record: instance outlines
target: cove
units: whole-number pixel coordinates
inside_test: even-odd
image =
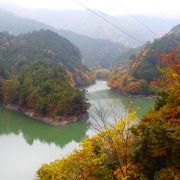
[[[21,113],[5,109],[2,107],[0,107],[0,179],[7,180],[30,180],[35,179],[36,172],[42,163],[47,163],[63,157],[71,153],[74,149],[78,147],[79,142],[87,136],[92,134],[92,131],[90,129],[90,125],[92,121],[91,116],[88,121],[78,121],[78,122],[59,127],[50,125],[30,118],[26,116]],[[88,99],[92,105],[89,111],[90,115],[92,112],[93,106],[101,103],[106,109],[114,101],[116,101],[124,107],[128,102],[133,102],[136,107],[139,107],[138,114],[139,118],[152,107],[155,101],[139,98],[131,98],[120,95],[110,90],[107,86],[105,81],[96,81],[96,84],[90,86],[86,89],[88,93]]]

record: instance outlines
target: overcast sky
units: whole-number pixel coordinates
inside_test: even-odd
[[[163,16],[167,18],[175,17],[180,19],[180,0],[77,0],[78,1],[84,4],[88,7],[93,9],[100,10],[108,14],[113,15],[118,15],[127,14],[127,13],[128,12],[123,9],[126,9],[132,13],[135,14],[142,14],[159,16]],[[83,9],[81,6],[76,3],[76,0],[5,0],[0,0],[0,2],[8,2],[29,8],[35,8],[58,9]]]

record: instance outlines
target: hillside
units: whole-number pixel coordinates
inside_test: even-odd
[[[66,38],[79,48],[82,54],[83,62],[86,66],[97,66],[95,65],[106,67],[112,66],[114,62],[119,59],[119,56],[123,53],[129,49],[119,43],[115,43],[111,41],[107,40],[91,38],[80,34],[69,31],[61,30],[59,30],[47,25],[31,19],[25,18],[20,17],[13,14],[8,11],[1,9],[0,10],[0,32],[7,31],[11,34],[16,35],[23,33],[31,32],[35,30],[48,29],[58,33],[60,35]],[[129,58],[125,58],[126,61]]]
[[[122,64],[126,63],[131,59],[143,49],[146,45],[145,43],[143,46],[141,46],[134,48],[130,48],[124,51],[120,54],[119,55],[118,57],[112,64],[115,66],[122,63]]]
[[[15,64],[17,68],[21,68],[21,66],[34,61],[38,60],[42,60],[47,61],[52,63],[63,64],[67,69],[73,78],[75,85],[84,85],[93,82],[93,75],[86,67],[82,65],[82,58],[79,49],[73,45],[70,41],[49,30],[42,30],[40,31],[35,31],[32,33],[23,34],[16,37],[14,36],[7,35],[1,34],[1,41],[0,46],[2,50],[2,54],[1,52],[0,57],[3,61],[5,59],[7,62]]]
[[[84,85],[93,81],[93,74],[81,64],[81,56],[79,50],[74,45],[64,38],[49,30],[42,30],[40,31],[35,31],[32,33],[22,34],[18,36],[13,36],[6,33],[0,33],[0,99],[7,108],[13,109],[22,112],[31,117],[56,125],[62,125],[69,122],[73,122],[87,115],[87,110],[89,105],[85,96],[85,92],[74,87],[74,85]]]
[[[152,94],[153,90],[150,86],[154,84],[156,84],[156,79],[160,77],[160,72],[158,68],[160,64],[160,60],[162,55],[165,54],[175,51],[179,49],[180,49],[180,26],[178,25],[171,30],[171,31],[161,38],[154,40],[154,42],[150,44],[147,44],[146,47],[130,60],[129,65],[118,67],[113,70],[109,77],[108,83],[110,87],[114,88],[112,89],[117,89],[123,92],[125,92],[129,94]],[[175,52],[179,54],[179,51]]]
[[[96,66],[109,67],[113,65],[119,58],[119,56],[128,50],[130,49],[118,43],[115,43],[108,40],[98,39],[91,38],[87,36],[86,36],[71,32],[72,31],[66,31],[60,30],[62,31],[58,31],[60,35],[67,38],[68,39],[80,49],[83,57],[83,63],[88,66]]]
[[[115,124],[114,126],[105,119],[102,118],[102,113],[106,114],[106,109],[101,108],[97,109],[97,117],[98,123],[93,124],[94,130],[98,129],[98,133],[82,141],[78,149],[66,157],[50,163],[42,164],[37,173],[39,180],[50,180],[57,179],[62,180],[66,179],[71,180],[77,179],[88,180],[120,180],[124,179],[133,180],[172,180],[179,179],[180,174],[179,169],[179,152],[180,148],[179,143],[180,119],[179,117],[180,113],[180,75],[179,56],[168,54],[162,58],[168,58],[165,64],[168,66],[162,75],[161,84],[161,91],[160,95],[156,100],[154,107],[140,119],[136,116],[136,112],[130,106],[126,116],[119,115],[115,120]],[[115,112],[114,108],[110,108],[112,112]]]
[[[23,17],[27,17],[41,22],[49,25],[57,29],[69,30],[77,33],[89,36],[93,38],[100,39],[105,39],[120,43],[128,47],[136,47],[140,45],[135,41],[126,35],[117,30],[116,29],[93,14],[86,10],[56,10],[58,11],[53,10],[39,9],[34,10],[30,9],[26,9],[16,6],[4,5],[4,8],[9,9],[16,14]],[[178,19],[168,19],[166,22],[160,17],[147,16],[139,15],[136,16],[141,22],[151,28],[153,32],[157,34],[157,36],[155,36],[144,27],[140,24],[135,21],[132,17],[128,15],[122,16],[111,16],[99,11],[94,11],[105,18],[120,28],[129,33],[135,37],[140,41],[144,43],[151,41],[155,38],[161,36],[167,32],[174,26],[179,23]]]
[[[158,77],[159,75],[158,71],[157,70],[157,65],[159,61],[160,56],[166,53],[169,53],[176,49],[180,49],[180,26],[178,25],[171,30],[171,31],[161,38],[160,39],[156,39],[153,43],[146,46],[143,51],[142,51],[133,59],[131,67],[132,73],[133,76],[138,79],[141,79],[142,77],[148,82],[152,81],[153,79]]]

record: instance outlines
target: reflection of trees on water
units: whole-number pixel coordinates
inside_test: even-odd
[[[50,143],[54,143],[59,146],[62,147],[69,142],[73,140],[79,142],[84,138],[86,133],[90,126],[85,122],[81,121],[64,126],[58,127],[52,126],[29,118],[20,113],[12,111],[6,110],[0,107],[0,134],[6,134],[13,133],[17,135],[22,132],[24,137],[28,144],[33,144],[34,140],[38,139],[42,142]],[[98,101],[102,101],[103,106],[108,106],[108,104],[115,100],[122,104],[122,107],[127,105],[128,103],[132,101],[136,107],[139,107],[139,110],[137,114],[140,117],[148,110],[153,106],[154,102],[153,100],[147,100],[140,98],[131,98],[123,96],[108,89],[103,90],[90,92],[88,98],[92,104],[97,104]],[[90,115],[92,109],[93,105],[90,109]],[[98,82],[97,84],[96,86],[98,86]]]
[[[33,120],[22,114],[17,112],[7,110],[1,107],[0,108],[0,134],[8,134],[13,133],[17,135],[21,133],[22,133],[24,138],[29,145],[33,144],[34,140],[35,140],[39,139],[41,142],[45,142],[49,144],[54,143],[59,146],[62,147],[69,142],[73,140],[77,142],[80,142],[85,136],[85,134],[89,127],[87,123],[83,121],[78,121],[77,123],[73,123],[68,125],[62,126],[61,127],[49,125],[38,121],[37,120]]]
[[[120,104],[125,107],[130,103],[133,103],[135,108],[137,109],[137,115],[138,117],[142,117],[149,109],[153,107],[154,103],[154,100],[142,99],[144,98],[136,97],[132,98],[132,97],[125,96],[117,92],[110,90],[101,90],[103,91],[94,92],[89,95],[89,98],[92,104],[94,103],[96,105],[99,100],[102,104],[104,101],[104,103],[107,107],[108,103],[110,104],[114,103],[114,101],[118,102]]]

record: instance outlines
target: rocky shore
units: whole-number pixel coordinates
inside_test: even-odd
[[[52,125],[56,126],[60,126],[65,125],[69,123],[73,123],[79,120],[87,120],[88,118],[89,117],[87,112],[77,116],[63,116],[55,118],[52,118],[35,113],[33,111],[20,107],[17,105],[5,104],[7,105],[3,105],[5,108],[16,111],[20,112],[33,119],[35,119]]]

